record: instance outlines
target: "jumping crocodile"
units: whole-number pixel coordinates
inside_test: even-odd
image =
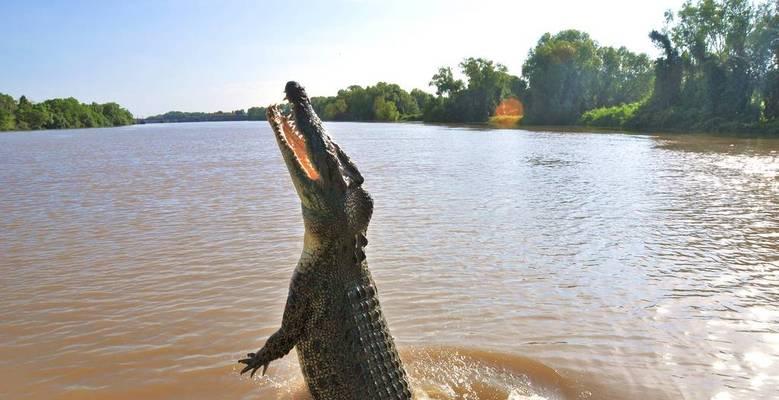
[[[286,99],[290,105],[291,114],[286,116],[278,105],[267,107],[266,114],[301,203],[305,229],[303,251],[293,274],[280,329],[268,338],[263,348],[238,362],[246,364],[240,374],[251,371],[251,377],[262,366],[264,375],[270,362],[282,357],[296,347],[300,365],[308,388],[314,399],[363,400],[387,400],[412,399],[407,376],[380,306],[377,289],[366,262],[367,229],[373,210],[373,200],[362,186],[364,180],[358,169],[342,149],[327,134],[303,87],[296,82],[288,82],[285,88]]]

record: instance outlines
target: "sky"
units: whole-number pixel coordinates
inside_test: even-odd
[[[432,92],[427,83],[440,66],[455,66],[465,57],[484,57],[506,65],[511,73],[519,76],[528,52],[544,33],[570,29],[584,30],[601,45],[620,46],[655,57],[660,54],[647,37],[650,30],[663,28],[665,10],[677,10],[684,0],[503,1],[499,0],[458,1],[388,0],[275,1],[69,1],[1,0],[0,5],[0,92],[37,101],[58,97],[75,97],[83,102],[118,102],[139,118],[169,111],[227,111],[282,102],[284,84],[291,79],[301,82],[311,96],[335,95],[339,89],[355,84],[366,86],[381,81],[396,83],[407,90],[418,88]]]

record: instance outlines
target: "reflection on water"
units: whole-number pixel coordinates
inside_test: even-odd
[[[383,307],[420,398],[573,399],[773,399],[779,377],[779,141],[680,136],[664,136],[477,130],[408,124],[333,124],[328,127],[358,163],[376,203],[367,256],[382,295]],[[0,398],[305,398],[294,354],[271,364],[268,378],[239,378],[235,361],[248,350],[258,348],[279,325],[291,272],[301,248],[302,229],[299,205],[269,129],[265,123],[209,123],[126,127],[114,129],[0,134]]]

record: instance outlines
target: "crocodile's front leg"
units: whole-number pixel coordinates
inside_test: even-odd
[[[248,353],[246,358],[238,361],[246,365],[241,372],[241,374],[251,370],[251,378],[261,366],[264,376],[270,362],[280,358],[289,353],[294,346],[298,343],[304,330],[307,314],[306,309],[310,300],[301,292],[301,274],[296,271],[291,281],[289,292],[283,316],[281,328],[268,338],[264,346],[255,353]]]

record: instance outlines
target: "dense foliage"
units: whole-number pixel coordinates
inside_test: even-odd
[[[514,96],[522,96],[525,88],[525,83],[515,76],[508,73],[506,67],[501,64],[481,58],[467,58],[459,64],[461,71],[467,79],[467,83],[453,77],[451,68],[443,67],[433,76],[430,85],[435,87],[437,97],[426,99],[423,110],[423,120],[430,122],[486,122],[503,98]]]
[[[746,0],[689,0],[675,13],[666,13],[666,26],[663,32],[652,31],[649,38],[663,51],[663,56],[657,59],[654,66],[655,82],[652,96],[639,106],[631,109],[628,118],[620,117],[621,122],[618,126],[637,129],[736,131],[779,133],[779,2],[773,6],[768,2],[756,4]],[[584,123],[603,126],[614,122],[614,117],[604,118],[610,114],[616,115],[626,111],[615,108],[596,110],[581,117]]]
[[[346,89],[339,90],[336,96],[326,97],[312,97],[312,103],[316,112],[325,120],[348,121],[392,121],[420,119],[420,108],[416,97],[394,84],[380,82],[373,86],[362,87],[357,85],[350,86]]]
[[[242,109],[229,112],[218,111],[213,113],[197,112],[190,112],[172,111],[162,114],[148,117],[142,120],[143,123],[166,123],[191,122],[235,121],[258,120],[265,120],[265,109],[261,107],[253,107],[246,111]]]
[[[4,94],[0,94],[0,131],[12,130],[16,129],[16,122],[15,115],[17,104],[15,100],[11,96]]]
[[[17,102],[10,96],[0,93],[0,131],[13,130],[59,129],[76,128],[105,127],[126,125],[134,123],[132,114],[128,111],[115,103],[97,104],[99,103],[84,104],[73,98],[53,99],[38,103],[31,103],[25,96],[21,96]]]
[[[349,121],[383,121],[416,120],[422,119],[429,122],[486,122],[502,99],[512,96],[520,96],[526,86],[518,77],[508,74],[506,66],[481,58],[467,58],[459,65],[463,74],[467,78],[467,82],[454,78],[451,68],[443,67],[433,76],[430,85],[436,88],[436,96],[415,88],[409,93],[395,84],[380,82],[373,86],[362,87],[355,85],[339,91],[336,96],[312,98],[313,107],[324,120]]]
[[[591,126],[617,128],[624,127],[627,121],[634,117],[636,112],[643,103],[636,102],[610,107],[603,107],[587,111],[581,116],[580,121],[582,124]]]
[[[524,97],[526,112],[524,123],[547,125],[562,125],[576,123],[581,115],[587,110],[638,101],[651,93],[653,76],[651,62],[646,55],[633,53],[625,48],[600,47],[587,33],[574,30],[566,30],[553,35],[548,33],[542,36],[535,48],[531,50],[523,67],[523,77],[528,83],[528,89]]]

